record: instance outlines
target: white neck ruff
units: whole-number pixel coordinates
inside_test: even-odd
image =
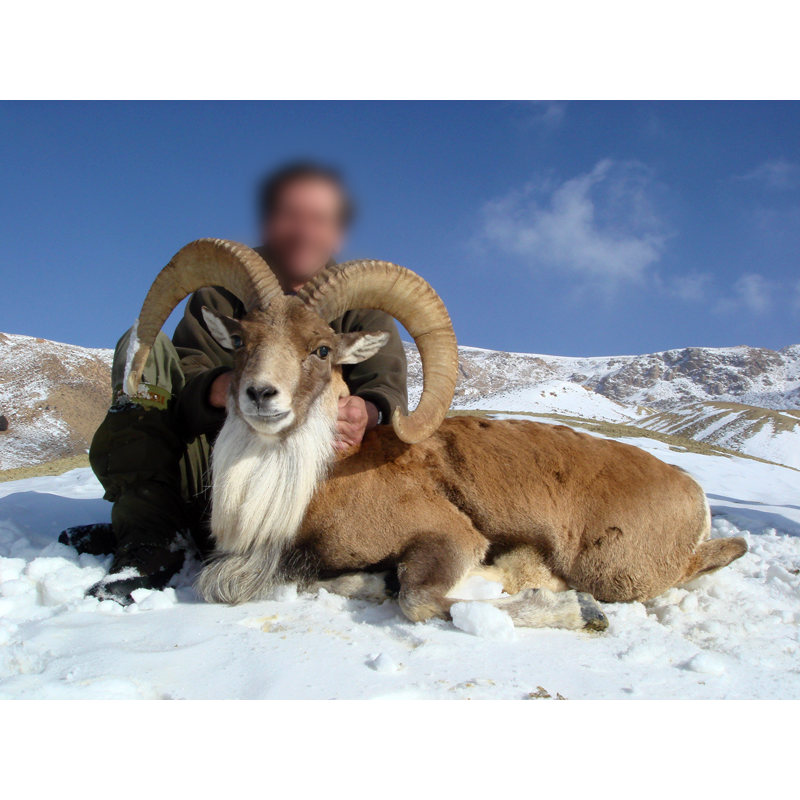
[[[229,413],[215,445],[212,459],[213,493],[211,528],[218,550],[230,553],[243,554],[257,548],[264,560],[265,569],[275,570],[286,544],[297,534],[318,484],[323,480],[334,457],[335,423],[324,412],[324,403],[318,399],[311,409],[305,423],[284,438],[268,437],[256,433],[235,413]]]

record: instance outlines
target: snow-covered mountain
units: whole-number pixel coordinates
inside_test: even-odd
[[[454,403],[455,409],[477,409],[561,416],[635,425],[729,447],[745,453],[800,468],[800,416],[790,411],[800,409],[800,345],[794,345],[777,352],[759,348],[688,348],[638,356],[576,358],[499,352],[466,347],[460,348],[460,376]],[[8,430],[0,433],[0,470],[32,465],[85,452],[109,404],[111,350],[89,349],[30,337],[0,334],[0,414],[8,419]],[[414,404],[421,390],[421,372],[417,350],[408,344],[410,400]]]
[[[640,407],[627,405],[608,398],[582,385],[562,380],[553,380],[528,384],[513,384],[508,388],[486,396],[460,398],[453,404],[456,409],[475,409],[535,413],[539,415],[554,415],[626,423],[633,423],[648,412]]]
[[[86,452],[93,434],[109,406],[111,394],[110,378],[111,350],[89,349],[31,337],[0,333],[0,412],[8,421],[8,429],[0,434],[0,470],[37,464]]]
[[[777,351],[743,346],[730,348],[688,348],[638,356],[575,358],[501,352],[464,347],[460,348],[460,375],[453,408],[533,413],[539,416],[576,417],[631,425],[723,447],[800,469],[800,344]],[[412,346],[407,346],[412,405],[419,393],[421,373],[418,354]]]
[[[728,348],[710,348],[694,347],[636,356],[621,356],[576,358],[503,352],[464,347],[460,347],[460,378],[456,393],[455,407],[469,407],[474,401],[487,402],[497,395],[554,381],[578,384],[609,399],[630,407],[641,406],[659,410],[681,407],[691,402],[722,401],[773,409],[800,408],[800,345],[791,345],[779,351],[743,346]],[[418,355],[410,345],[408,349],[410,374],[417,383],[420,375]]]

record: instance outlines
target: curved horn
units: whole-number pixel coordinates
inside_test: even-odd
[[[272,298],[282,291],[276,278],[264,260],[251,248],[235,242],[219,239],[199,239],[184,246],[159,273],[147,294],[132,334],[122,389],[130,396],[137,394],[142,372],[156,337],[169,316],[181,301],[198,289],[211,286],[223,286],[243,301],[248,311],[257,306],[266,307]]]
[[[424,279],[407,269],[391,263],[378,261],[353,261],[324,270],[296,295],[329,323],[349,310],[357,308],[377,309],[386,312],[402,323],[414,339],[420,352],[423,371],[423,391],[416,409],[408,417],[396,409],[391,421],[397,436],[404,442],[415,443],[427,438],[439,427],[452,401],[458,373],[458,349],[450,318],[443,303],[434,290]]]

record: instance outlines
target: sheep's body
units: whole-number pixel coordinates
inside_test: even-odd
[[[280,538],[280,563],[273,558],[279,537],[264,528],[259,543],[222,557],[208,569],[204,584],[212,599],[251,600],[280,580],[298,580],[307,583],[359,570],[399,568],[401,607],[412,620],[447,615],[451,602],[445,595],[469,573],[480,572],[501,582],[514,595],[533,587],[559,592],[571,588],[607,602],[647,600],[701,572],[716,569],[745,552],[741,540],[707,541],[711,517],[703,490],[689,475],[635,447],[577,432],[567,427],[515,420],[497,421],[460,417],[445,420],[438,431],[423,442],[411,446],[398,441],[390,429],[380,428],[368,433],[359,449],[333,463],[329,477],[320,483],[293,538]],[[526,615],[517,613],[516,622],[523,624]]]
[[[579,433],[567,427],[524,421],[490,421],[467,417],[446,419],[438,432],[421,444],[404,445],[384,429],[368,434],[359,452],[341,460],[314,496],[292,546],[308,554],[302,562],[327,574],[371,568],[378,564],[403,564],[409,553],[443,549],[453,552],[441,560],[462,562],[470,570],[520,547],[535,554],[554,579],[606,602],[646,600],[689,578],[689,562],[699,543],[709,537],[710,517],[704,492],[688,474],[632,446]],[[525,586],[508,584],[516,576],[510,575],[503,582],[514,594]]]

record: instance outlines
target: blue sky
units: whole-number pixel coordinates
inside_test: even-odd
[[[611,102],[233,103],[5,103],[0,104],[0,263],[2,267],[0,331],[110,348],[135,317],[151,280],[177,249],[194,238],[213,235],[254,244],[253,183],[263,171],[292,157],[310,156],[338,164],[351,180],[362,214],[343,258],[368,257],[396,261],[424,275],[444,297],[462,345],[567,355],[639,353],[691,345],[722,346],[745,344],[779,349],[800,339],[800,103]]]

